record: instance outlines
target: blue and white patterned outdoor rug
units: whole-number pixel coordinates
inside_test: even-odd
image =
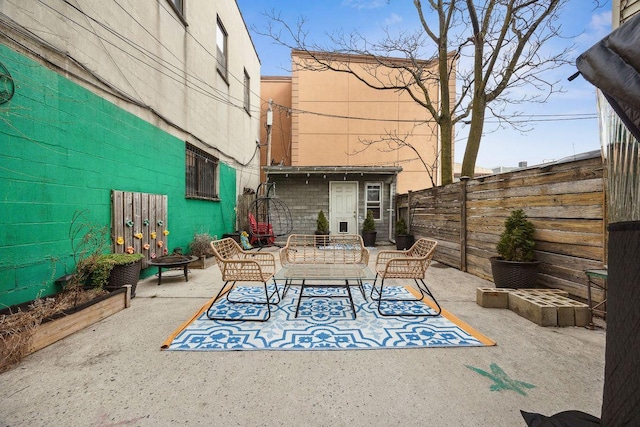
[[[207,318],[206,311],[212,301],[204,305],[196,314],[177,329],[162,345],[162,349],[171,350],[196,351],[261,350],[338,350],[361,349],[475,346],[495,346],[495,342],[443,309],[441,315],[436,317],[381,317],[377,310],[377,303],[372,302],[369,293],[371,285],[365,284],[366,302],[357,287],[351,287],[357,315],[355,320],[347,298],[330,298],[321,296],[347,294],[343,288],[317,288],[305,290],[305,295],[314,295],[314,298],[303,298],[297,319],[295,314],[300,288],[292,287],[278,306],[272,306],[271,318],[266,322],[244,321],[214,321]],[[260,310],[266,311],[266,306],[246,308],[246,312],[241,311],[244,305],[230,304],[223,298],[213,306],[211,313],[230,315],[240,315],[260,316]],[[264,297],[263,287],[237,286],[232,292],[232,298]],[[403,310],[417,313],[434,310],[424,302],[402,302]],[[401,297],[407,297],[413,295],[403,286],[388,287],[390,292]]]

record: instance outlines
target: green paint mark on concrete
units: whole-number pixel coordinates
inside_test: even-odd
[[[535,385],[528,383],[511,379],[496,363],[492,363],[490,366],[491,373],[479,368],[473,367],[468,365],[464,365],[468,368],[490,379],[495,383],[490,386],[490,390],[492,391],[513,390],[522,395],[527,396],[525,389],[530,389],[536,387]]]

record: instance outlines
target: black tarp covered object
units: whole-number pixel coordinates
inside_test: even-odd
[[[576,61],[576,66],[585,79],[600,89],[612,107],[635,138],[640,140],[640,14],[633,17],[578,57]]]
[[[601,421],[601,426],[640,426],[640,220],[610,223],[609,228],[608,257],[607,326],[605,361],[605,375]],[[585,79],[600,89],[613,109],[636,139],[640,141],[640,13],[622,25],[608,36],[579,56],[576,63],[578,69]],[[622,176],[635,173],[639,161],[637,155],[629,157],[634,167],[615,172]],[[634,185],[630,190],[637,193],[638,188]],[[627,181],[635,182],[632,175]],[[609,141],[611,145],[619,141]],[[633,147],[639,143],[632,141]]]
[[[630,221],[609,224],[609,243],[608,247],[609,263],[607,302],[607,327],[603,400],[601,418],[603,426],[640,426],[640,221]]]

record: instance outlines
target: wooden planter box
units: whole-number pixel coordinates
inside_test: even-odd
[[[199,269],[205,269],[215,264],[215,257],[213,256],[206,257],[202,255],[199,259],[188,264],[189,269],[190,268]]]
[[[6,339],[0,339],[0,373],[7,369],[22,358],[62,339],[76,332],[102,320],[123,309],[129,307],[131,298],[131,285],[127,285],[115,291],[87,302],[43,320],[32,332],[26,331],[8,336]],[[18,358],[14,359],[18,353]]]
[[[46,319],[34,329],[29,337],[30,332],[17,333],[0,340],[0,372],[3,372],[21,359],[78,331],[96,323],[108,317],[125,308],[129,307],[131,298],[131,285],[122,288],[103,296],[99,297],[66,311]]]
[[[32,335],[27,350],[22,356],[26,356],[58,341],[76,332],[102,320],[129,306],[131,297],[131,286],[129,285],[118,290],[78,306],[67,312],[60,313],[53,317],[44,320],[35,330]],[[16,335],[5,341],[0,340],[0,361],[14,350],[14,344],[20,340],[20,335]]]
[[[74,333],[98,322],[124,309],[129,307],[131,296],[131,286],[129,285],[75,308],[73,313],[69,314],[62,313],[59,317],[46,321],[39,325],[34,333],[27,355],[54,343]]]

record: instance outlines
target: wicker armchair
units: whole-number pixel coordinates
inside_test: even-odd
[[[383,316],[411,316],[434,317],[440,315],[441,307],[425,283],[424,278],[436,249],[437,241],[429,239],[421,238],[415,242],[409,250],[383,250],[378,253],[375,264],[376,276],[371,291],[371,298],[378,302],[378,312]],[[420,293],[420,298],[407,298],[401,299],[384,297],[385,279],[413,279]],[[429,296],[437,306],[436,313],[417,314],[408,312],[381,311],[381,302],[416,302],[424,300],[425,296]],[[376,285],[379,276],[381,280],[379,290]]]
[[[280,303],[280,296],[277,285],[274,280],[275,289],[270,291],[267,282],[275,275],[275,258],[272,253],[260,252],[247,252],[242,249],[233,238],[226,238],[211,242],[211,247],[225,283],[207,310],[208,319],[215,320],[242,321],[242,320],[267,321],[271,315],[271,306]],[[210,314],[210,310],[217,301],[225,295],[228,302],[232,304],[267,306],[267,317],[257,318],[218,316]],[[264,300],[259,301],[251,300],[235,300],[228,297],[237,282],[262,282],[264,286]],[[277,295],[277,300],[272,302],[273,295]]]

